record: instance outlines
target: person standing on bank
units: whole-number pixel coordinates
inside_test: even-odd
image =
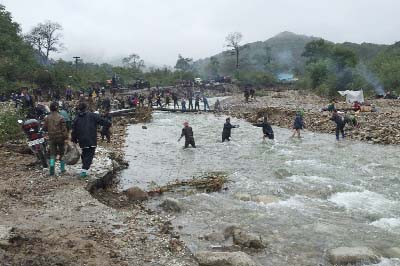
[[[239,125],[232,125],[230,122],[230,117],[226,118],[226,123],[224,125],[222,135],[222,142],[226,141],[224,140],[230,141],[231,133],[231,129],[234,128],[239,128]]]
[[[81,157],[82,161],[82,170],[80,176],[81,178],[85,178],[90,167],[92,163],[94,157],[97,144],[97,126],[100,125],[104,127],[111,127],[111,122],[104,119],[99,115],[91,112],[87,111],[87,103],[81,102],[78,107],[78,114],[73,122],[72,129],[71,140],[75,143],[79,143],[80,148],[82,149],[82,153]]]
[[[65,143],[68,139],[68,133],[65,120],[63,116],[58,113],[58,103],[52,102],[50,105],[50,109],[51,113],[45,117],[44,122],[44,129],[47,130],[49,139],[50,147],[50,175],[55,175],[55,162],[57,155],[59,155],[60,161],[60,167],[61,173],[65,173],[65,163],[62,157],[64,154],[65,149],[64,148]]]
[[[183,123],[184,127],[182,130],[182,133],[180,138],[178,139],[178,143],[184,136],[185,138],[185,144],[184,148],[188,148],[189,147],[189,143],[193,148],[196,148],[195,142],[194,140],[192,127],[190,127],[188,122],[187,121]]]

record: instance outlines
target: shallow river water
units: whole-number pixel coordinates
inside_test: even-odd
[[[220,193],[184,195],[170,195],[182,201],[184,211],[176,215],[173,222],[188,246],[194,252],[201,250],[211,250],[213,246],[227,244],[207,241],[198,238],[214,231],[221,232],[229,225],[235,224],[244,229],[262,236],[269,244],[265,250],[250,255],[261,265],[327,265],[327,250],[342,246],[366,246],[380,250],[400,246],[400,180],[399,147],[374,145],[350,141],[336,142],[333,135],[304,132],[302,139],[291,139],[289,130],[274,127],[276,138],[274,142],[262,140],[262,130],[242,120],[232,119],[232,124],[239,124],[240,128],[232,130],[232,142],[221,144],[221,134],[225,116],[216,116],[212,114],[184,114],[155,112],[151,123],[147,124],[148,129],[142,129],[142,124],[131,125],[128,130],[126,155],[131,167],[122,173],[121,184],[123,189],[133,185],[147,188],[153,182],[161,185],[176,179],[185,179],[212,171],[226,171],[229,177],[228,190]],[[184,140],[177,142],[185,119],[193,128],[197,149],[183,149]],[[252,196],[267,195],[276,197],[274,202],[265,204],[237,199],[239,193]],[[383,259],[379,265],[400,265],[400,260]]]

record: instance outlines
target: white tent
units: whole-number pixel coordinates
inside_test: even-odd
[[[364,103],[364,98],[363,91],[362,89],[358,91],[352,91],[348,90],[344,91],[338,91],[339,94],[343,96],[346,96],[346,102],[348,103],[352,103],[356,101],[357,101],[360,103]]]

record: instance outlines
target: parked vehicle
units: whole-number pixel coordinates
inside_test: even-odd
[[[18,123],[20,123],[24,132],[27,137],[27,143],[32,151],[36,156],[44,168],[48,167],[47,159],[48,157],[48,146],[46,138],[45,140],[45,135],[42,130],[42,126],[40,121],[35,119],[29,119],[25,121],[19,120],[18,119]]]

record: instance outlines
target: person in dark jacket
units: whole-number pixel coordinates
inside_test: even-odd
[[[274,139],[274,133],[272,128],[270,124],[268,123],[266,118],[261,118],[258,124],[252,124],[257,127],[262,127],[263,133],[264,134],[263,139],[267,138],[268,136],[268,139]]]
[[[233,128],[237,128],[240,126],[238,125],[232,125],[230,122],[230,117],[226,118],[226,121],[223,128],[222,137],[222,142],[226,141],[224,140],[230,141],[231,133],[231,129]]]
[[[189,143],[193,148],[196,148],[194,139],[193,134],[193,132],[192,127],[190,127],[188,122],[184,122],[184,128],[182,129],[182,133],[180,138],[177,140],[180,141],[184,136],[185,138],[185,146],[183,147],[187,148],[189,147]]]
[[[109,111],[105,111],[103,115],[102,114],[102,118],[110,122],[110,125],[108,125],[102,126],[101,133],[100,131],[102,141],[104,141],[105,136],[107,140],[107,143],[110,143],[111,135],[110,129],[112,125],[112,117]]]
[[[189,110],[193,110],[193,98],[192,94],[189,94],[188,100],[189,102],[189,107],[188,105],[189,109]]]
[[[199,110],[200,112],[200,97],[198,94],[195,98],[195,109],[193,110]]]
[[[297,137],[300,138],[300,131],[303,129],[304,125],[303,117],[301,112],[297,112],[296,115],[294,122],[293,129],[294,131],[292,137],[296,137],[295,136],[297,132]]]
[[[72,130],[71,139],[74,143],[79,143],[80,148],[82,149],[82,153],[81,157],[82,161],[82,171],[80,176],[83,178],[87,176],[87,172],[92,164],[93,157],[94,157],[97,144],[97,125],[106,126],[111,126],[110,122],[100,117],[100,115],[87,111],[87,104],[82,101],[79,105],[78,110],[79,112],[73,122]]]
[[[335,122],[336,126],[336,130],[335,131],[336,135],[336,139],[339,140],[339,131],[342,135],[342,138],[345,138],[344,127],[345,127],[345,123],[343,117],[338,114],[337,110],[334,110],[333,113],[332,117],[329,119],[334,122]]]

